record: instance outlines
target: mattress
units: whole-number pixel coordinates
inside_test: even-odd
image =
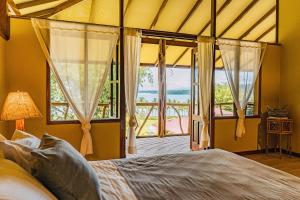
[[[142,200],[158,199],[217,200],[252,199],[250,200],[273,199],[296,199],[300,199],[300,178],[294,176],[229,152],[218,149],[213,150],[156,156],[104,161],[94,161],[90,163],[97,173],[101,186],[102,199],[113,200],[120,199],[129,200],[144,199]]]

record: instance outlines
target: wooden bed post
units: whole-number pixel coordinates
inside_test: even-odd
[[[120,158],[125,158],[126,156],[126,113],[125,94],[124,75],[124,13],[123,15],[124,9],[124,0],[119,0],[119,14],[120,34],[120,82]]]

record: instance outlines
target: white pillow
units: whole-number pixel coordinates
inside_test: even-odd
[[[7,140],[1,133],[0,135],[0,142]]]
[[[3,141],[7,140],[1,133],[0,135],[0,142],[5,142]],[[0,159],[3,158],[4,158],[4,154],[2,149],[0,146]]]
[[[40,142],[41,140],[35,136],[29,133],[22,131],[16,129],[11,139],[13,141],[21,140],[23,142],[20,142],[21,144],[26,145],[33,148],[38,148],[40,144]]]
[[[22,145],[29,146],[27,147],[34,148],[38,148],[41,140],[35,136],[29,133],[23,131],[17,130],[16,129],[11,139],[11,141],[15,141]],[[0,158],[5,158],[5,154],[4,156],[5,151],[2,149],[6,146],[2,144],[1,146],[0,144]],[[7,140],[4,136],[0,134],[0,143],[2,143],[10,140]]]
[[[49,191],[38,181],[27,172],[15,163],[11,161],[4,159],[0,159],[0,199],[11,200],[57,200],[57,198]]]

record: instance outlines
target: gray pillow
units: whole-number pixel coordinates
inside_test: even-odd
[[[32,151],[32,156],[35,157],[35,161],[32,167],[32,175],[38,179],[53,193],[60,199],[65,200],[100,200],[100,185],[95,172],[82,155],[67,142],[46,134],[42,138],[41,143],[39,148]]]
[[[28,138],[24,138],[26,139],[22,139],[15,141],[6,140],[2,142],[0,142],[0,149],[2,149],[4,156],[7,159],[15,162],[23,168],[30,173],[31,173],[31,165],[33,161],[34,158],[32,157],[31,152],[34,148],[30,146],[27,145],[29,141]]]

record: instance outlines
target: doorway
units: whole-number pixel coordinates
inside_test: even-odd
[[[158,154],[165,153],[170,153],[178,151],[190,151],[191,117],[191,65],[192,47],[185,46],[167,45],[165,40],[161,40],[158,44],[143,43],[141,53],[141,64],[139,68],[139,81],[137,97],[137,108],[136,114],[138,125],[136,129],[137,143],[138,152],[147,152],[151,151]],[[138,146],[144,146],[141,148]]]

